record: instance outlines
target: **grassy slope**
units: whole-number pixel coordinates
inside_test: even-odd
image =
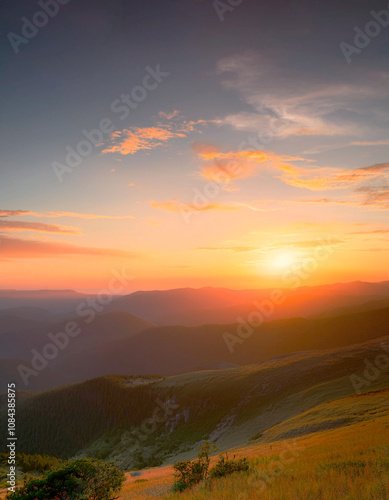
[[[251,472],[203,483],[182,494],[172,494],[171,489],[174,479],[171,465],[143,470],[139,475],[126,474],[126,481],[119,500],[139,500],[149,498],[192,500],[251,500],[385,500],[389,499],[389,436],[388,427],[389,407],[388,402],[389,388],[348,397],[317,406],[299,416],[289,419],[266,432],[260,439],[230,450],[230,456],[248,456],[251,460]],[[330,428],[329,421],[336,422],[341,418],[349,420],[340,427]],[[282,438],[285,432],[296,431],[302,436],[293,438]],[[311,425],[319,426],[312,432]],[[4,498],[4,490],[0,498]]]
[[[339,350],[304,353],[272,360],[257,365],[214,371],[206,371],[181,375],[133,387],[129,377],[107,377],[36,394],[32,393],[19,398],[18,423],[19,451],[27,453],[46,453],[66,458],[81,452],[101,458],[115,459],[124,467],[131,468],[137,464],[131,445],[131,431],[140,428],[145,420],[152,417],[158,399],[165,401],[169,399],[178,405],[166,421],[158,424],[142,443],[142,458],[145,465],[153,463],[154,458],[165,463],[170,463],[179,458],[193,458],[199,440],[207,438],[216,441],[220,449],[228,449],[241,444],[279,424],[316,406],[355,394],[349,375],[363,372],[365,359],[373,360],[382,350],[379,343],[373,342]],[[383,372],[375,383],[364,390],[385,388],[389,377]]]
[[[120,497],[121,500],[153,498],[192,500],[236,500],[252,499],[271,500],[384,500],[389,498],[389,441],[388,422],[389,412],[388,403],[389,389],[350,397],[319,406],[300,416],[291,419],[276,427],[258,442],[231,450],[230,455],[249,456],[252,460],[252,468],[248,474],[244,473],[202,484],[182,494],[171,494],[169,490],[173,482],[173,472],[170,466],[145,470],[140,476],[134,477],[127,475],[127,481]],[[305,435],[296,438],[280,439],[280,432],[296,430]],[[341,418],[350,420],[340,427],[325,430],[330,421],[337,422]],[[318,426],[315,432],[309,434],[309,426],[314,424]]]
[[[119,377],[103,378],[38,394],[28,393],[20,395],[18,415],[19,452],[51,452],[46,446],[63,447],[65,442],[92,454],[116,459],[130,469],[134,466],[123,423],[129,423],[137,428],[152,415],[156,398],[174,400],[179,406],[167,423],[161,423],[142,445],[141,449],[146,459],[152,454],[165,461],[165,466],[142,470],[137,477],[129,474],[120,500],[160,497],[177,498],[170,493],[173,477],[171,464],[176,460],[194,457],[199,441],[205,438],[215,439],[220,450],[228,450],[238,456],[249,456],[254,460],[251,472],[201,485],[177,497],[183,499],[207,499],[322,500],[389,500],[389,403],[389,369],[381,371],[376,380],[364,388],[365,393],[357,395],[350,381],[350,374],[362,375],[366,359],[373,361],[388,341],[388,336],[379,343],[372,342],[334,351],[303,353],[271,360],[261,364],[217,371],[205,371],[161,379],[141,380]],[[35,436],[31,450],[22,450],[31,435]],[[101,423],[110,431],[102,435]],[[78,432],[81,423],[87,425]],[[186,410],[188,419],[182,418]]]

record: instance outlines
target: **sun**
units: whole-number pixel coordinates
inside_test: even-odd
[[[274,258],[273,263],[273,267],[282,270],[289,268],[296,262],[296,257],[292,252],[288,252],[284,251],[286,252],[278,253]]]

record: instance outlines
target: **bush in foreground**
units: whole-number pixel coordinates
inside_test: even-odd
[[[211,445],[207,440],[199,449],[199,453],[197,459],[190,461],[189,460],[177,462],[174,465],[176,481],[173,487],[173,492],[181,492],[190,487],[208,478],[218,478],[227,476],[235,472],[249,471],[249,462],[246,457],[239,459],[229,460],[227,453],[224,455],[219,455],[219,460],[209,472]],[[214,446],[213,450],[217,449]]]
[[[50,456],[46,455],[31,455],[19,453],[17,457],[17,462],[18,468],[22,470],[25,473],[31,472],[35,472],[42,473],[55,467],[57,467],[61,464],[62,460],[55,457]],[[2,463],[6,464],[8,458],[8,454],[4,453],[0,453],[0,464]]]
[[[235,472],[241,472],[249,470],[249,460],[245,457],[238,459],[229,459],[227,453],[224,455],[219,455],[219,460],[211,470],[210,473],[210,478],[218,478],[227,476]]]
[[[204,444],[199,447],[197,459],[190,461],[188,460],[177,462],[173,465],[175,472],[176,481],[173,487],[173,491],[178,491],[180,492],[189,487],[194,485],[207,478],[210,460],[209,455],[211,451],[215,451],[216,447],[211,445],[208,440]]]
[[[48,472],[43,476],[29,481],[23,486],[10,493],[6,497],[7,500],[34,500],[38,499],[51,500],[112,500],[120,492],[124,479],[124,473],[111,462],[105,462],[95,459],[82,458],[64,463],[59,467]]]

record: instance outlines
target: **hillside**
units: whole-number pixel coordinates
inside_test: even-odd
[[[8,324],[7,332],[0,335],[0,345],[1,359],[19,357],[27,360],[31,359],[31,349],[41,350],[49,340],[48,333],[64,332],[68,321],[74,321],[82,331],[68,345],[64,354],[68,356],[76,352],[94,347],[113,340],[127,338],[134,334],[153,326],[151,323],[126,312],[102,313],[92,322],[88,323],[77,317],[72,318],[67,321],[46,323],[7,316],[6,329]]]
[[[353,396],[335,401],[331,404],[338,410],[344,412],[345,417],[354,421],[332,428],[322,426],[320,430],[294,438],[285,438],[267,442],[260,439],[229,450],[229,457],[249,457],[251,464],[249,473],[240,473],[202,483],[183,493],[171,494],[174,479],[173,469],[170,465],[143,470],[138,473],[128,473],[126,483],[120,496],[119,500],[142,500],[146,498],[160,498],[164,500],[207,500],[211,498],[215,500],[350,500],[386,500],[389,496],[389,460],[388,455],[389,435],[387,431],[388,409],[387,403],[388,391],[375,391],[359,396]],[[326,418],[321,406],[314,408],[317,420]],[[211,466],[216,462],[216,457],[212,457]]]
[[[17,384],[20,391],[25,389],[24,385],[20,382],[20,378],[18,372],[18,366],[25,363],[25,360],[19,359],[0,359],[0,392],[6,392],[8,384],[12,382]],[[29,391],[39,391],[53,388],[60,385],[64,385],[67,381],[65,377],[58,373],[48,366],[38,377],[31,377],[28,387]]]
[[[311,319],[295,318],[267,322],[256,328],[252,328],[248,325],[243,327],[246,338],[239,338],[238,333],[242,327],[238,325],[207,325],[200,327],[188,327],[176,326],[151,328],[125,339],[109,342],[104,348],[94,347],[62,360],[55,364],[55,368],[59,373],[68,374],[74,382],[112,373],[123,375],[157,374],[166,376],[193,371],[205,368],[216,369],[225,366],[234,366],[260,362],[276,356],[281,356],[297,352],[340,347],[370,340],[387,334],[389,330],[389,309],[382,309],[323,319]],[[226,344],[226,339],[230,344],[233,353]]]
[[[47,316],[43,320],[43,313],[41,317],[35,318],[29,318],[19,314],[17,309],[16,313],[15,311],[11,309],[9,310],[0,311],[0,338],[4,335],[11,334],[18,331],[30,329],[47,329],[50,327],[51,323]]]
[[[41,353],[45,345],[51,342],[48,333],[57,334],[64,331],[68,321],[74,321],[81,331],[77,336],[70,339],[67,345],[63,350],[59,349],[57,357],[51,361],[49,366],[37,375],[29,378],[30,384],[28,388],[46,389],[53,386],[53,379],[62,384],[72,380],[71,374],[65,370],[59,370],[55,367],[62,359],[71,358],[80,354],[81,359],[88,352],[94,349],[98,349],[103,353],[105,349],[105,345],[118,340],[126,339],[154,325],[127,312],[110,312],[96,316],[95,320],[89,323],[78,317],[65,321],[57,322],[41,322],[10,316],[5,312],[0,314],[6,322],[4,323],[6,331],[0,335],[0,384],[1,390],[5,390],[7,382],[12,379],[21,387],[25,388],[17,369],[18,364],[9,362],[9,360],[18,359],[24,366],[29,366],[32,358],[32,349]],[[5,370],[6,375],[2,376]]]
[[[349,375],[363,373],[366,359],[373,360],[384,351],[380,342],[371,342],[342,349],[293,355],[254,365],[222,370],[191,373],[163,379],[136,379],[129,377],[110,376],[38,393],[21,393],[18,403],[18,424],[19,452],[45,454],[66,457],[79,453],[116,460],[125,468],[155,464],[192,456],[199,441],[206,438],[216,442],[220,449],[228,449],[258,438],[270,431],[276,439],[298,428],[298,435],[311,431],[316,422],[308,413],[314,407],[356,394]],[[388,387],[388,372],[381,372],[375,381],[362,387],[363,393]],[[156,409],[166,404],[168,410],[151,431],[145,430]],[[331,420],[331,407],[323,406],[327,420]],[[301,414],[305,414],[301,422],[290,420]],[[334,412],[334,421],[344,418]],[[273,427],[287,421],[292,422],[281,427]],[[140,449],[136,444],[137,439],[143,443]]]

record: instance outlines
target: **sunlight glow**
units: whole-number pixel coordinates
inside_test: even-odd
[[[276,255],[273,261],[273,266],[277,268],[278,269],[282,269],[282,270],[286,269],[290,267],[296,262],[296,258],[294,254],[290,252],[283,252]]]

